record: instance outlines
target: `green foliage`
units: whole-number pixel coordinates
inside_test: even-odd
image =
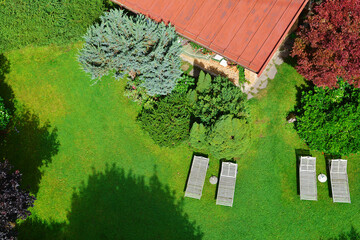
[[[0,1],[0,17],[1,21],[0,28],[0,52],[13,49],[20,48],[24,46],[32,44],[36,45],[61,44],[65,44],[71,42],[80,40],[82,35],[86,32],[86,30],[102,13],[105,9],[111,5],[108,0],[29,0],[25,1],[21,0]]]
[[[0,96],[0,130],[5,130],[10,119],[10,116],[4,105],[3,100]]]
[[[181,75],[181,61],[179,56],[181,51],[181,46],[174,28],[170,26],[168,27],[163,23],[158,24],[142,15],[128,16],[124,10],[112,10],[101,17],[101,22],[90,27],[85,37],[85,43],[83,48],[80,52],[79,60],[85,71],[91,74],[92,79],[96,79],[95,83],[105,75],[112,71],[115,71],[115,79],[123,78],[126,74],[132,78],[138,77],[141,81],[141,85],[146,89],[148,94],[152,96],[159,95],[167,95],[172,91]]]
[[[159,101],[152,104],[152,108],[147,109],[145,108],[143,109],[138,118],[142,125],[143,129],[147,131],[156,143],[161,146],[174,146],[188,137],[189,133],[190,121],[190,113],[188,103],[186,98],[184,95],[176,94],[172,94]]]
[[[240,85],[244,85],[242,84],[246,83],[247,80],[245,78],[245,70],[242,66],[238,65],[237,64],[237,68],[239,72],[239,78],[238,80]]]
[[[135,80],[128,80],[125,87],[124,96],[128,97],[130,99],[134,102],[136,102],[140,105],[142,105],[145,107],[152,102],[154,98],[150,96],[146,93],[146,89],[144,87],[140,86],[140,83],[138,78],[133,79]]]
[[[173,91],[181,94],[186,94],[191,87],[195,85],[195,80],[194,78],[189,76],[185,74],[183,74],[178,80],[177,84]]]
[[[191,129],[190,134],[190,143],[192,147],[200,151],[207,151],[207,131],[203,124],[194,123]]]
[[[222,115],[231,115],[240,118],[247,116],[246,95],[241,90],[241,89],[235,86],[227,79],[220,76],[213,78],[208,74],[201,72],[199,77],[197,86],[195,90],[189,92],[188,97],[194,113],[195,117],[200,119],[200,122],[207,126],[214,124]]]
[[[221,158],[230,159],[240,156],[242,154],[247,150],[250,145],[251,136],[250,125],[243,119],[238,119],[228,115],[223,117],[218,121],[215,124],[209,131],[206,131],[204,125],[195,123],[191,129],[190,140],[190,144],[196,149],[202,151],[206,150],[214,157],[218,159],[223,159]]]
[[[189,43],[194,50],[197,50],[203,53],[204,54],[212,54],[212,51],[206,48],[205,48],[198,44],[190,41]]]
[[[296,125],[299,136],[307,142],[310,148],[331,154],[338,154],[345,155],[351,153],[357,153],[360,149],[360,89],[355,88],[347,83],[339,80],[338,88],[333,89],[317,87],[312,90],[306,92],[302,92],[301,102],[297,108],[298,115]]]

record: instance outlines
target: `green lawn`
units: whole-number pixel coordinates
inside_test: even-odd
[[[5,145],[1,146],[1,153],[24,173],[24,185],[28,185],[37,198],[31,218],[19,226],[20,239],[201,239],[294,239],[314,239],[334,237],[349,232],[351,228],[360,229],[360,190],[360,155],[347,156],[352,204],[334,204],[330,198],[327,184],[318,184],[318,202],[300,201],[297,192],[296,155],[307,149],[306,145],[299,139],[292,125],[286,123],[285,118],[288,112],[292,110],[296,101],[297,88],[305,82],[291,66],[284,63],[278,70],[278,74],[251,104],[252,121],[254,126],[253,145],[245,156],[237,156],[239,167],[233,208],[214,205],[216,188],[206,181],[201,201],[182,197],[193,153],[186,143],[176,148],[161,148],[155,145],[147,134],[142,131],[136,120],[139,107],[123,96],[124,82],[114,81],[109,77],[91,87],[89,78],[80,68],[76,60],[78,45],[66,47],[27,48],[5,54],[10,65],[10,71],[1,83],[1,95],[15,98],[16,117]],[[326,172],[324,155],[318,152],[311,152],[317,159],[317,172]],[[218,174],[220,161],[211,159],[207,177]]]

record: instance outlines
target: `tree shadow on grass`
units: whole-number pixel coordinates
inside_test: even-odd
[[[0,54],[0,96],[3,100],[5,107],[9,112],[12,115],[14,113],[15,109],[13,101],[14,97],[14,94],[11,88],[5,81],[5,74],[9,73],[10,71],[10,63],[6,57],[2,54]]]
[[[43,165],[48,165],[51,161],[53,156],[57,154],[59,146],[60,145],[57,139],[57,129],[51,129],[50,123],[46,123],[41,126],[38,117],[27,110],[20,112],[18,112],[13,118],[8,132],[0,145],[0,155],[2,159],[8,159],[12,165],[22,173],[22,185],[30,189],[31,193],[35,194],[37,193],[42,175],[40,168]]]
[[[183,199],[178,201],[174,193],[167,187],[161,184],[155,172],[149,180],[149,184],[146,184],[144,177],[135,176],[132,172],[125,174],[124,170],[118,168],[113,165],[112,167],[107,167],[104,173],[95,172],[88,178],[87,185],[83,184],[80,188],[73,196],[71,212],[68,215],[69,225],[66,231],[66,239],[86,240],[95,239],[167,239],[202,239],[203,234],[198,226],[197,228],[194,223],[190,222],[187,215],[183,213]]]
[[[8,159],[12,165],[22,173],[22,185],[30,188],[30,190],[33,194],[37,193],[39,184],[42,174],[38,167],[51,162],[51,158],[58,152],[59,143],[57,140],[57,129],[50,130],[51,128],[50,124],[46,123],[42,126],[40,126],[39,118],[27,110],[20,111],[15,109],[15,98],[11,87],[5,82],[6,74],[10,72],[10,64],[6,57],[2,54],[0,54],[0,95],[3,99],[5,106],[12,116],[11,122],[9,124],[6,131],[2,131],[0,138],[0,160]]]
[[[19,240],[23,239],[30,240],[65,240],[63,232],[64,232],[64,227],[67,225],[64,223],[57,223],[55,222],[47,223],[35,217],[31,217],[19,225],[17,226],[18,238]]]
[[[331,238],[327,239],[329,240],[360,240],[360,233],[352,226],[351,225],[351,230],[348,232],[343,232],[339,234],[339,236]]]

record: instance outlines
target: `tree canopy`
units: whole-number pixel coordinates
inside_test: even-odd
[[[247,116],[246,95],[242,91],[226,78],[219,76],[213,78],[208,74],[203,73],[205,72],[200,72],[196,89],[189,92],[190,105],[192,106],[194,116],[199,119],[201,123],[207,126],[213,125],[222,115],[231,115],[240,118]]]
[[[0,239],[8,240],[16,239],[16,232],[14,231],[15,223],[17,219],[26,219],[30,214],[28,208],[33,206],[35,198],[29,194],[29,192],[25,191],[20,188],[21,175],[19,171],[12,172],[12,167],[7,160],[3,162],[0,162],[0,215],[1,213],[0,222]]]
[[[327,86],[331,88],[336,87],[337,77],[341,77],[354,86],[360,87],[360,26],[360,4],[358,0],[326,0],[314,8],[314,14],[309,16],[304,25],[300,27],[297,38],[294,45],[292,55],[297,57],[297,71],[301,74],[308,80],[313,81],[315,85],[323,87]]]
[[[316,87],[312,90],[302,92],[301,100],[297,110],[297,117],[296,128],[300,137],[306,141],[310,148],[331,154],[338,154],[345,155],[351,153],[357,153],[360,149],[360,89],[340,80],[336,89]]]
[[[155,142],[161,146],[173,146],[177,144],[185,139],[189,137],[190,119],[190,111],[186,95],[177,93],[170,94],[172,95],[167,96],[159,101],[153,102],[149,108],[144,108],[140,114],[138,119],[139,119],[141,123],[143,128],[147,131]]]
[[[190,135],[190,143],[195,149],[208,152],[214,157],[218,159],[231,159],[238,156],[242,154],[247,150],[250,143],[251,137],[251,130],[250,126],[245,119],[240,119],[234,118],[230,115],[226,115],[216,122],[215,125],[208,130],[202,124],[194,123]]]
[[[174,28],[170,26],[168,27],[163,23],[159,24],[151,20],[140,14],[134,15],[129,15],[123,10],[116,9],[105,13],[101,18],[100,23],[91,26],[85,36],[85,43],[80,52],[79,60],[86,72],[90,73],[95,82],[111,72],[115,72],[115,79],[123,78],[126,74],[133,79],[137,77],[141,80],[141,84],[150,96],[159,95],[167,95],[173,90],[182,72],[180,68],[181,62],[180,56],[181,46]]]

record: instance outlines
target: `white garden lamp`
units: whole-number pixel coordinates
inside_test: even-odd
[[[327,176],[326,175],[321,173],[321,174],[318,175],[318,180],[322,183],[326,182],[327,180]]]

